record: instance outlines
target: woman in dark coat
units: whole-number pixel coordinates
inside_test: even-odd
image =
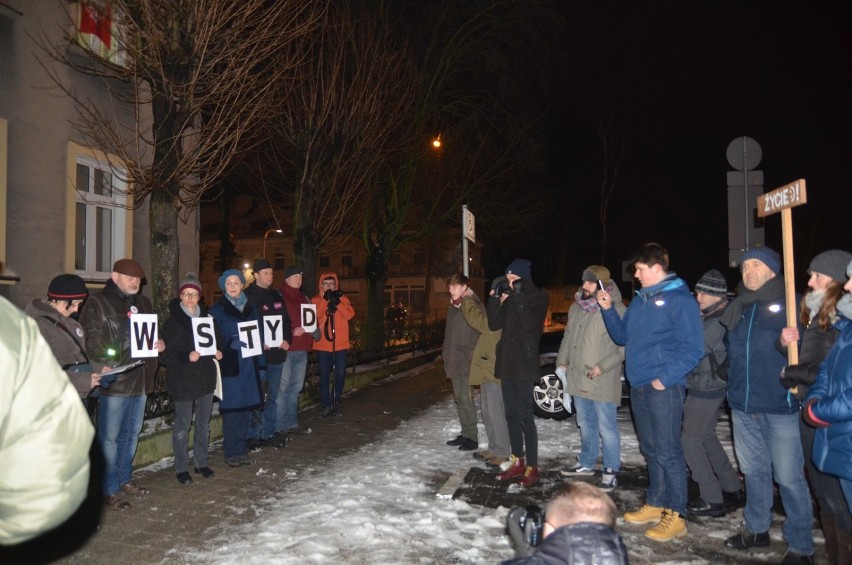
[[[218,407],[223,419],[223,447],[226,464],[232,467],[253,464],[247,454],[247,436],[252,410],[260,409],[262,405],[261,372],[266,370],[261,344],[246,343],[249,338],[245,332],[240,332],[240,323],[255,321],[258,325],[258,331],[255,337],[259,340],[259,313],[250,305],[244,292],[245,279],[242,273],[235,269],[228,269],[219,277],[219,285],[224,294],[209,310],[214,319],[219,333],[222,337],[220,347],[223,353],[221,371],[223,396]],[[252,354],[248,351],[253,345],[258,353]]]
[[[212,478],[216,474],[208,465],[209,426],[218,369],[216,361],[222,358],[222,352],[217,350],[214,355],[203,356],[196,348],[192,319],[207,316],[207,311],[199,302],[201,287],[195,275],[189,274],[179,289],[179,298],[172,300],[169,306],[170,317],[163,326],[163,340],[167,343],[162,362],[167,366],[166,387],[174,403],[175,415],[172,438],[177,480],[182,484],[190,484],[188,449],[188,434],[195,405],[196,423],[193,441],[194,470],[205,478]]]

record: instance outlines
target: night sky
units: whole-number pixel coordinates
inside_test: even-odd
[[[733,285],[737,272],[727,268],[728,246],[726,171],[731,170],[724,152],[733,139],[747,134],[761,145],[766,192],[802,177],[807,181],[808,203],[793,210],[797,287],[804,288],[807,264],[813,255],[830,247],[852,249],[850,166],[852,155],[852,16],[849,2],[718,1],[714,2],[566,2],[567,23],[548,124],[548,185],[561,200],[550,229],[531,244],[535,279],[545,283],[576,283],[584,266],[601,261],[598,205],[602,151],[590,115],[612,115],[617,130],[626,131],[624,155],[609,213],[605,266],[620,274],[621,262],[643,241],[658,241],[670,250],[673,269],[691,284],[708,268],[722,269]],[[781,252],[780,215],[768,218],[765,225],[766,244]]]

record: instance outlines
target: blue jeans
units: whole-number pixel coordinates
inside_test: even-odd
[[[681,429],[685,389],[684,385],[673,385],[661,391],[656,390],[648,383],[631,389],[631,408],[639,443],[640,450],[646,461],[650,483],[646,495],[646,503],[652,506],[666,508],[686,516],[687,490],[686,468],[681,445]]]
[[[111,396],[101,395],[98,410],[98,440],[104,460],[104,475],[102,483],[102,492],[106,497],[117,493],[123,485],[131,481],[132,466],[144,417],[146,395],[134,396]]]
[[[223,431],[223,454],[226,459],[234,457],[247,455],[247,435],[249,424],[251,417],[251,411],[245,410],[243,411],[222,413]]]
[[[175,473],[188,472],[189,463],[188,452],[188,433],[192,423],[193,405],[195,405],[196,413],[193,447],[193,456],[196,469],[208,466],[209,424],[213,401],[213,392],[193,400],[174,401],[175,415],[172,436],[173,451],[175,460]]]
[[[773,493],[773,478],[778,485],[786,517],[782,530],[789,550],[808,555],[814,552],[812,535],[813,511],[809,489],[804,474],[804,463],[798,423],[799,413],[788,414],[746,413],[739,410],[732,410],[732,416],[735,451],[745,478],[746,496],[746,505],[744,509],[745,527],[754,532],[768,532],[772,519]]]
[[[840,484],[845,497],[848,508],[851,513],[852,511],[852,480],[840,478]]]
[[[265,408],[261,411],[253,411],[251,417],[248,434],[248,438],[261,438],[268,439],[272,437],[276,430],[277,399],[280,393],[281,377],[284,364],[267,365],[265,380],[267,384],[267,394]]]
[[[333,352],[317,351],[317,357],[319,377],[320,397],[321,403],[323,407],[330,407],[332,403],[329,384],[333,358],[334,362],[334,404],[339,405],[340,398],[345,384],[345,379],[348,349],[344,349]]]
[[[573,398],[576,409],[577,421],[581,434],[581,451],[578,457],[580,464],[594,470],[602,443],[603,446],[603,465],[616,471],[620,470],[620,435],[616,418],[617,407],[614,403],[594,400],[574,396]]]
[[[275,424],[276,432],[298,427],[298,402],[299,394],[304,385],[308,354],[308,351],[288,351],[287,358],[282,368],[280,388],[276,403],[276,419]]]

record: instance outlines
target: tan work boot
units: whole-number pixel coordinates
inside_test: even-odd
[[[635,511],[625,513],[623,516],[624,521],[629,523],[638,524],[658,523],[662,517],[664,509],[646,504],[645,503],[642,507]]]
[[[687,535],[687,527],[685,519],[677,512],[665,508],[659,523],[645,532],[645,536],[655,541],[664,542],[669,541],[675,538],[684,537]]]

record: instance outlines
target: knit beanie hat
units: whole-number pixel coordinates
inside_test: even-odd
[[[528,280],[531,278],[531,261],[524,259],[514,259],[505,270],[505,275],[513,274],[518,276],[523,279]]]
[[[724,275],[716,269],[711,269],[701,276],[694,288],[695,292],[700,292],[708,295],[722,297],[727,296],[727,284]]]
[[[299,274],[303,274],[303,270],[300,266],[294,265],[290,265],[285,271],[284,279],[288,278],[293,275]]]
[[[610,272],[606,267],[598,265],[592,265],[584,269],[581,280],[584,282],[592,282],[597,283],[599,280],[605,284],[609,284],[611,281],[611,276]]]
[[[846,267],[852,260],[852,253],[841,250],[833,249],[821,253],[814,257],[810,263],[807,273],[817,272],[827,276],[840,283],[844,284],[846,280]]]
[[[140,264],[134,260],[125,258],[119,260],[114,263],[112,271],[128,276],[142,279],[145,278],[145,274],[144,270]]]
[[[253,273],[257,273],[262,270],[269,268],[273,268],[269,261],[265,259],[259,259],[254,262],[252,269]]]
[[[755,259],[760,261],[766,265],[769,269],[777,275],[780,274],[781,262],[780,255],[772,249],[767,247],[755,247],[745,251],[740,258],[740,268],[742,268],[742,263],[749,259]]]
[[[181,284],[179,288],[179,294],[181,294],[187,289],[192,289],[201,294],[201,288],[200,283],[195,273],[188,272],[184,280]]]
[[[225,270],[218,280],[219,288],[225,293],[225,283],[227,279],[231,276],[238,276],[242,284],[245,284],[245,278],[243,274],[240,270],[232,269]]]
[[[83,279],[77,275],[73,274],[62,274],[57,276],[50,282],[47,294],[49,299],[58,300],[83,300],[90,295]]]

